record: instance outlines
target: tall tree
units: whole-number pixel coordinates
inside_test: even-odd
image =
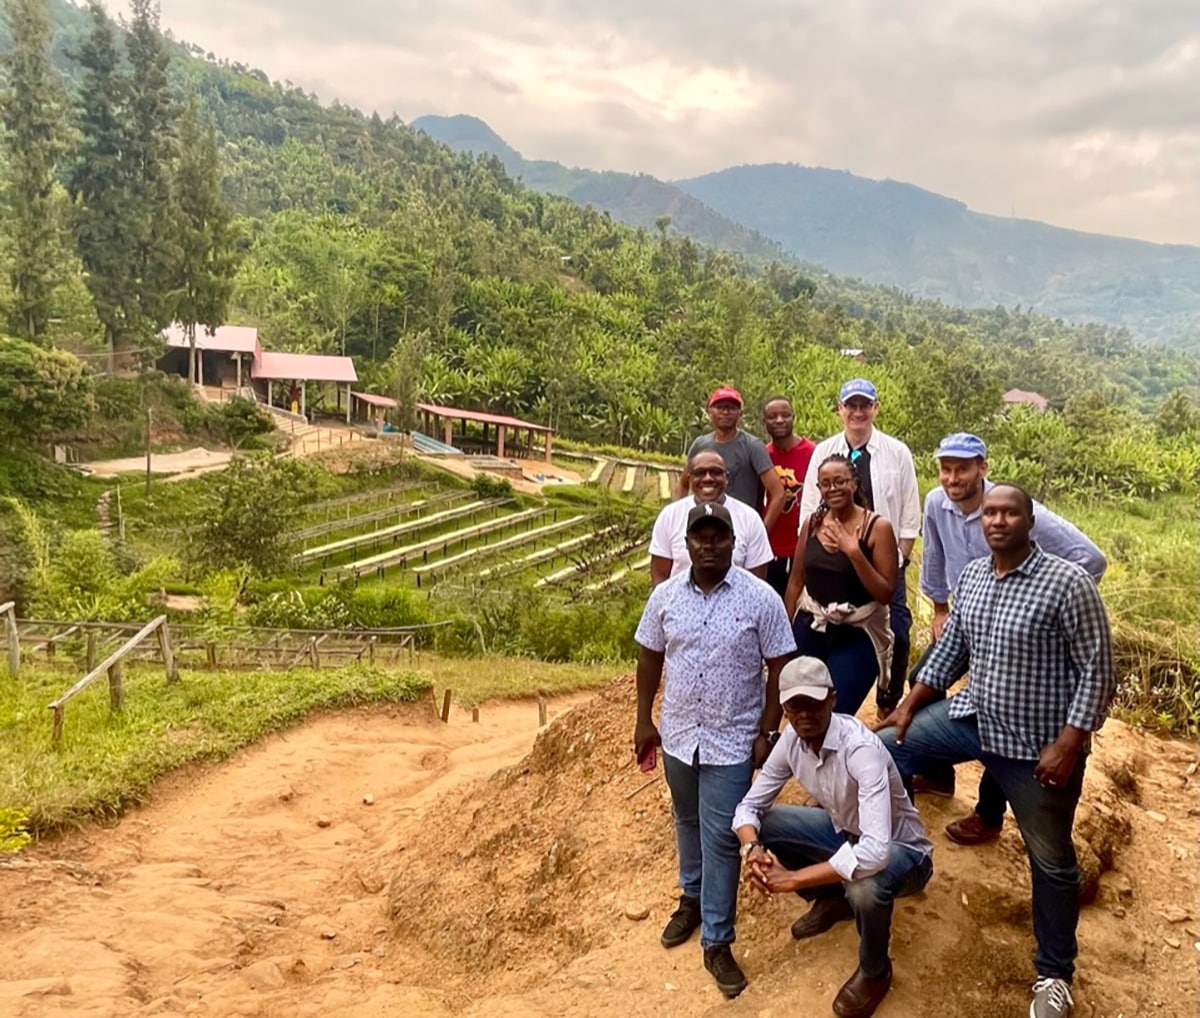
[[[186,326],[189,343],[189,379],[197,381],[195,335],[197,325],[203,325],[211,333],[224,321],[233,287],[233,278],[237,265],[236,239],[230,208],[221,190],[221,169],[215,133],[211,125],[202,128],[196,100],[192,99],[185,107],[180,123],[180,156],[175,179],[176,216],[179,257],[170,307],[174,318]]]
[[[132,164],[133,214],[129,224],[134,236],[134,273],[142,318],[156,333],[170,323],[171,291],[178,265],[179,250],[176,238],[175,209],[171,190],[173,165],[177,154],[176,124],[177,112],[167,73],[170,55],[159,28],[159,4],[153,0],[130,0],[131,19],[126,34],[126,50],[129,66],[129,123],[128,154]]]
[[[48,0],[4,0],[3,10],[14,40],[12,50],[2,60],[8,83],[0,96],[0,120],[3,124],[8,168],[7,204],[12,251],[10,276],[13,298],[8,318],[11,331],[33,341],[44,333],[50,314],[52,294],[61,262],[58,208],[54,198],[56,166],[64,150],[66,96],[58,73],[51,63],[49,49],[53,32]]]
[[[137,326],[139,315],[134,273],[135,232],[130,228],[133,216],[132,179],[126,111],[129,85],[121,70],[112,24],[99,0],[90,0],[91,33],[75,55],[84,71],[78,98],[79,147],[68,187],[75,203],[75,230],[77,250],[86,272],[86,282],[105,332],[109,374],[113,372],[115,350],[120,339]]]

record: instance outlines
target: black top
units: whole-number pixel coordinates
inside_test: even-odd
[[[847,455],[850,461],[852,470],[857,474],[860,484],[860,489],[866,508],[874,510],[873,485],[870,467],[871,459],[870,452],[865,443],[860,449],[849,448]]]
[[[874,600],[858,575],[849,557],[840,550],[829,553],[820,542],[811,522],[808,537],[804,550],[805,586],[812,598],[820,604],[847,603],[856,607],[867,604]],[[858,542],[863,554],[870,560],[869,537],[879,515],[870,513],[863,533]]]

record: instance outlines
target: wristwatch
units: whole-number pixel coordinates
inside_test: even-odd
[[[770,748],[773,748],[779,740],[782,733],[777,730],[776,731],[766,732],[759,732],[760,736],[766,740]]]
[[[752,841],[747,843],[743,843],[740,847],[740,854],[743,861],[745,860],[753,849],[757,847],[762,847],[761,842],[757,840]]]

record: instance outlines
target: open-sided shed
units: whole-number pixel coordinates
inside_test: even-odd
[[[434,404],[418,403],[417,408],[421,415],[424,433],[467,451],[465,447],[475,444],[482,446],[481,451],[492,452],[499,458],[505,458],[506,451],[520,455],[535,448],[539,436],[543,444],[545,461],[550,462],[554,429],[513,417]],[[466,426],[470,422],[481,426],[481,437],[478,441],[467,436]],[[528,433],[528,442],[522,445],[520,438],[521,433]],[[460,426],[460,435],[455,435],[456,421]]]
[[[252,378],[257,382],[265,382],[267,403],[272,404],[275,382],[290,383],[296,387],[300,414],[306,415],[308,383],[327,383],[335,386],[337,412],[341,412],[343,391],[345,395],[345,415],[348,423],[351,416],[351,386],[359,380],[352,359],[346,356],[266,351],[259,349],[252,368]]]

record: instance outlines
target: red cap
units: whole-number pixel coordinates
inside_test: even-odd
[[[744,405],[740,393],[734,388],[727,386],[723,386],[714,390],[710,397],[708,404],[709,407],[722,400],[730,400],[735,402],[740,406]]]

